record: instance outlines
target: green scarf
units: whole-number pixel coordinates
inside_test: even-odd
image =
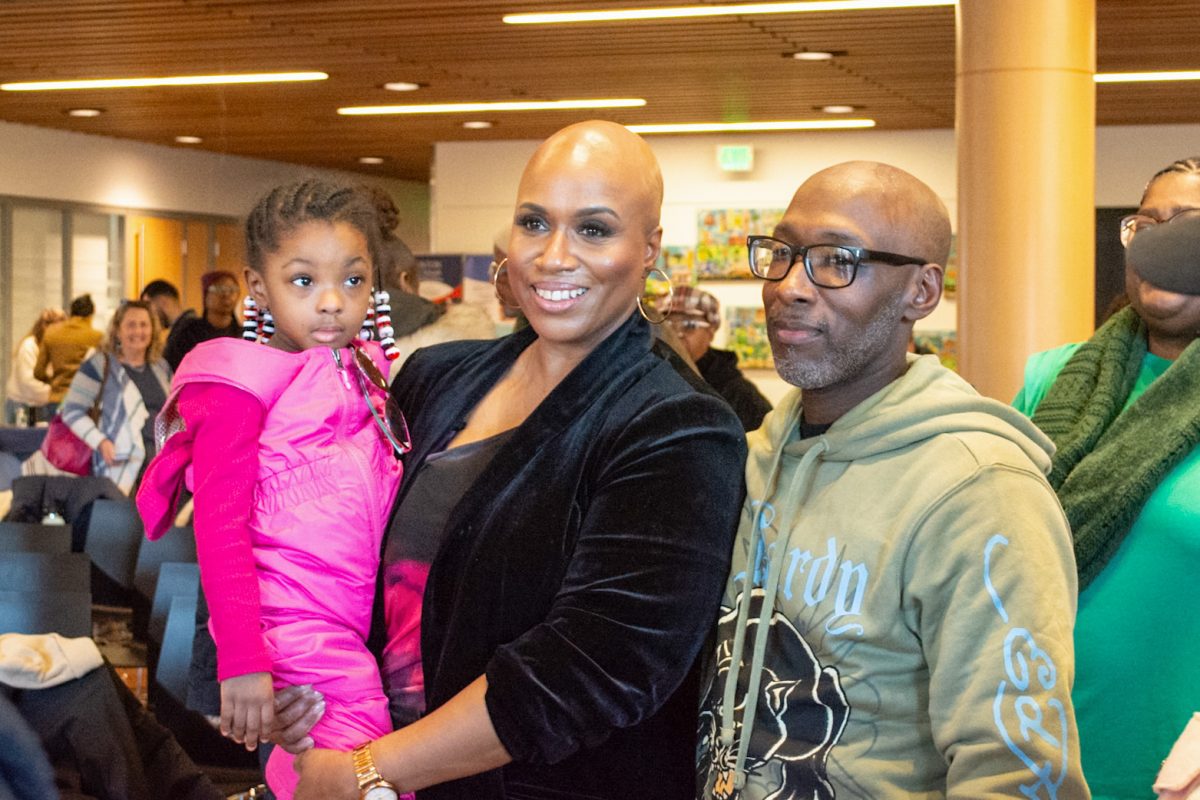
[[[1195,342],[1122,414],[1122,408],[1135,384],[1147,349],[1146,326],[1130,307],[1113,316],[1068,361],[1038,407],[1032,419],[1057,445],[1049,480],[1057,492],[1071,526],[1081,591],[1099,574],[1120,545],[1147,500],[1166,474],[1200,443],[1200,345]]]

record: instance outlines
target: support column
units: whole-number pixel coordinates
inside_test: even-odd
[[[1095,130],[1095,0],[959,0],[957,15],[957,241],[960,269],[958,325],[960,371],[982,393],[1008,403],[1021,385],[1025,358],[1034,352],[1089,337],[1093,329]]]

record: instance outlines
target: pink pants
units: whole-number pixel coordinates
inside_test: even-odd
[[[356,634],[323,620],[303,619],[269,627],[265,635],[273,661],[273,674],[276,691],[285,686],[310,684],[325,696],[326,710],[311,732],[316,747],[347,751],[386,734],[392,730],[387,700],[383,691],[376,661]],[[274,748],[266,766],[266,781],[279,800],[291,800],[298,781],[293,765],[294,757],[279,748]]]

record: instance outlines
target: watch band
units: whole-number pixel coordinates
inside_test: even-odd
[[[397,796],[396,787],[381,776],[376,767],[370,748],[371,743],[369,741],[352,750],[352,762],[361,798],[367,798],[372,791],[376,789],[391,790],[393,797]]]

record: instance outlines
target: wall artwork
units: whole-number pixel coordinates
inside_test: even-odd
[[[664,271],[669,277],[671,284],[678,286],[694,286],[697,282],[697,276],[695,268],[694,252],[691,247],[666,245],[662,247],[656,267]]]
[[[772,351],[768,340],[764,309],[760,306],[731,306],[724,309],[726,334],[727,338],[725,348],[736,353],[739,367],[743,369],[773,369]]]
[[[695,269],[698,279],[752,279],[747,259],[746,240],[747,235],[770,235],[783,216],[783,209],[725,209],[721,210],[701,210],[698,215],[698,231],[695,258]]]
[[[913,343],[917,353],[924,354],[934,354],[939,357],[943,365],[957,371],[957,353],[956,330],[918,330],[913,332]]]

